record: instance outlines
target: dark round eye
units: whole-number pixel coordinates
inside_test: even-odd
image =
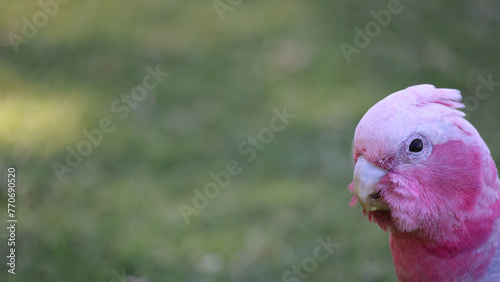
[[[410,144],[409,149],[412,152],[419,152],[423,150],[423,145],[424,147],[422,140],[418,139],[414,139]]]

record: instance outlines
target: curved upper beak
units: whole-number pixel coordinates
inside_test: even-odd
[[[381,198],[377,186],[381,179],[386,175],[387,171],[374,165],[361,156],[358,159],[355,166],[353,178],[353,183],[355,195],[365,211],[385,210],[389,209],[387,205]]]

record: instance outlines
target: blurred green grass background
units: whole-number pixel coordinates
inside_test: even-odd
[[[339,47],[341,41],[354,45],[355,27],[364,28],[373,18],[369,11],[386,9],[388,1],[245,1],[225,14],[222,22],[211,1],[88,1],[60,4],[59,11],[15,52],[8,37],[11,32],[22,35],[23,17],[31,21],[41,8],[36,2],[0,1],[0,170],[5,172],[11,164],[18,169],[17,212],[17,275],[9,275],[3,262],[0,281],[282,281],[283,273],[313,255],[319,237],[341,245],[309,275],[307,281],[396,281],[388,244],[388,235],[364,218],[359,207],[348,207],[350,196],[346,188],[352,177],[351,142],[356,124],[368,108],[386,95],[412,85],[424,83],[461,90],[464,97],[473,96],[480,75],[500,81],[500,17],[500,4],[492,0],[435,2],[401,1],[402,13],[392,15],[391,21],[348,64]],[[186,225],[178,206],[182,203],[192,206],[193,190],[210,182],[209,172],[223,170],[229,160],[238,160],[243,171]],[[112,118],[116,127],[61,183],[51,167],[54,161],[65,164],[66,146],[75,147],[84,137],[81,131],[94,129],[104,117]],[[483,136],[498,164],[500,160],[500,87],[467,117]],[[118,120],[109,105],[141,83],[148,65],[171,73],[125,120]],[[238,145],[267,126],[274,115],[273,110],[285,108],[296,117],[249,163],[238,151]],[[6,224],[7,193],[0,193],[1,221]],[[7,254],[6,229],[2,228],[0,241],[3,258]]]

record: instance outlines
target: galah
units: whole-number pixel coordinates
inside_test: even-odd
[[[370,108],[356,127],[353,143],[354,175],[349,188],[354,194],[350,205],[361,204],[365,215],[389,233],[389,243],[397,278],[402,281],[500,281],[500,184],[496,167],[489,150],[476,129],[464,118],[465,114],[459,109],[464,107],[459,90],[435,88],[431,85],[416,85],[391,94]]]

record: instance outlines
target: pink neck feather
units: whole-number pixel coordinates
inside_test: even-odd
[[[450,281],[450,277],[463,280],[472,280],[476,281],[484,275],[490,262],[494,259],[496,243],[500,235],[498,230],[494,227],[498,216],[492,213],[486,218],[473,221],[468,221],[455,232],[461,233],[462,239],[458,241],[432,241],[422,238],[416,233],[411,233],[401,232],[391,227],[390,242],[391,252],[393,257],[393,261],[400,281]],[[497,200],[491,208],[496,210],[500,210],[500,200]]]

